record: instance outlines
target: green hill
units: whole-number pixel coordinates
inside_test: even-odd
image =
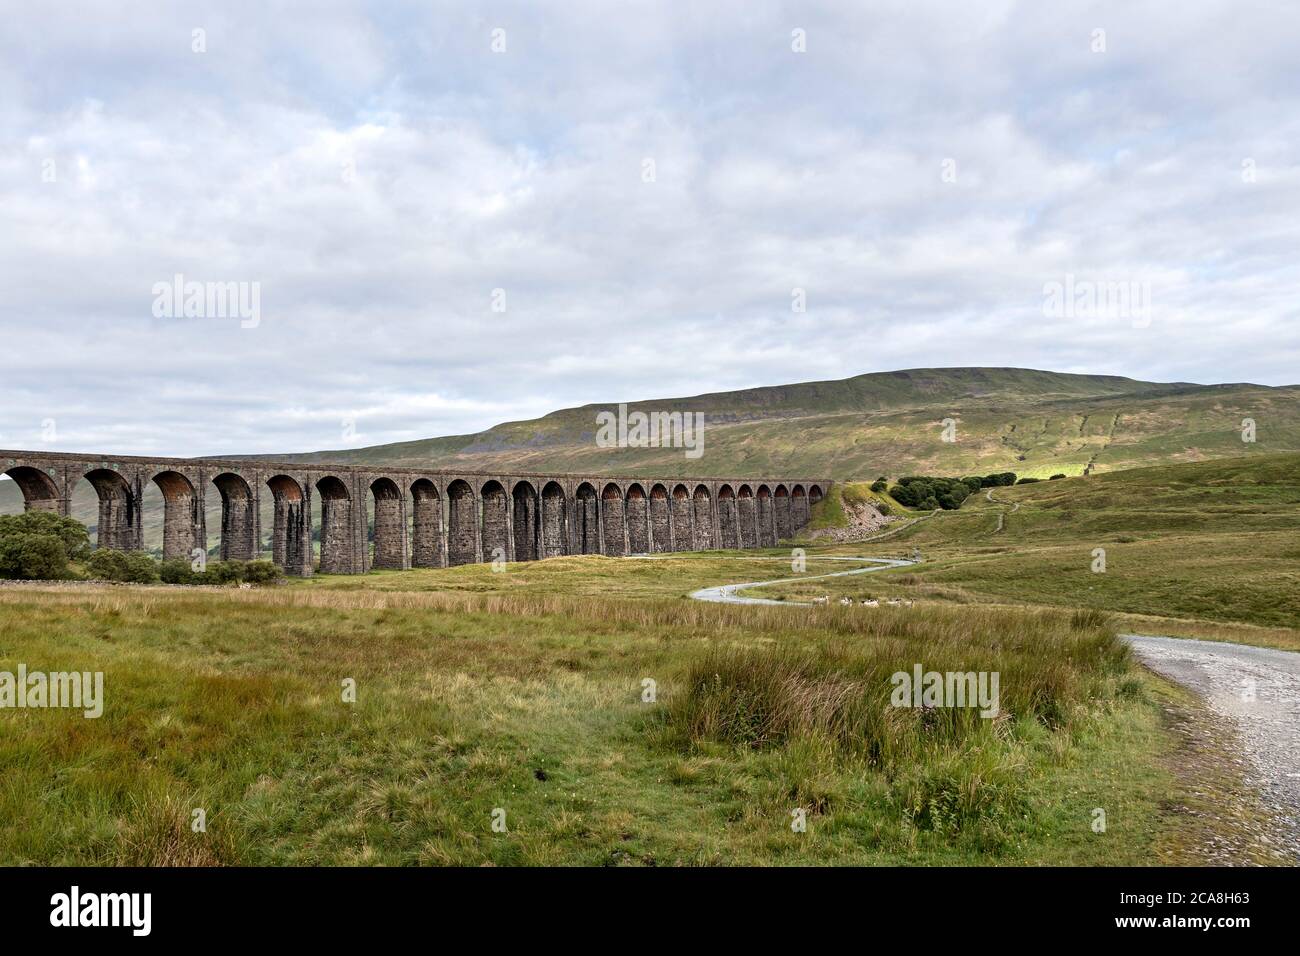
[[[557,411],[533,420],[505,423],[479,433],[360,448],[285,455],[289,459],[396,464],[433,463],[441,467],[524,468],[551,471],[610,471],[651,468],[668,475],[797,472],[829,475],[841,479],[913,472],[951,475],[1010,469],[1029,476],[1107,471],[1166,461],[1188,461],[1300,449],[1300,387],[1142,382],[1122,377],[997,368],[954,368],[872,373],[838,381],[805,383],[628,403],[629,411],[704,412],[706,427],[703,456],[693,461],[675,448],[601,448],[595,444],[596,414],[616,405],[590,405]],[[1257,421],[1257,443],[1248,446],[1240,439],[1243,418]],[[955,442],[943,441],[944,419],[955,421]]]

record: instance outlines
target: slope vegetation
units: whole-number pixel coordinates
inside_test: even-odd
[[[667,474],[716,475],[794,471],[829,475],[840,479],[909,473],[958,474],[1007,470],[1034,476],[1108,471],[1167,461],[1196,461],[1266,451],[1300,450],[1300,386],[1158,384],[1113,376],[1068,374],[1024,369],[958,368],[872,373],[838,381],[805,383],[630,403],[629,411],[701,412],[707,417],[703,457],[688,460],[680,448],[600,448],[595,442],[597,414],[617,405],[591,405],[557,411],[535,420],[506,423],[477,434],[287,456],[293,459],[395,464],[434,463],[445,467],[524,468],[551,471],[611,471],[648,467]],[[1256,421],[1256,443],[1242,442],[1242,421]],[[951,441],[944,441],[945,419],[952,420]]]

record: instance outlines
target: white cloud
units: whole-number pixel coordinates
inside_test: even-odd
[[[1214,1],[1176,10],[1154,3],[1097,3],[1062,12],[1027,3],[873,5],[860,11],[743,5],[500,4],[487,13],[448,3],[303,6],[278,14],[254,3],[183,6],[125,21],[108,5],[78,15],[30,7],[11,12],[0,40],[0,332],[4,345],[0,431],[9,447],[37,446],[43,418],[56,419],[61,448],[187,454],[338,448],[341,416],[357,415],[358,444],[458,433],[580,402],[656,397],[923,365],[1023,365],[1171,380],[1293,382],[1300,353],[1296,317],[1300,112],[1292,65],[1300,14],[1259,4]],[[1042,285],[1066,274],[1151,283],[1152,325],[1044,319]],[[260,282],[263,320],[255,330],[231,320],[153,319],[150,288],[179,272],[191,279]],[[508,30],[508,53],[492,54],[487,43],[493,26]],[[790,51],[792,27],[808,30],[808,53]],[[791,313],[791,288],[806,289],[809,312]],[[207,28],[207,53],[190,52],[193,27]],[[1107,53],[1089,51],[1094,28],[1107,29]],[[507,312],[490,310],[496,288],[505,289]],[[643,182],[644,159],[654,160],[655,182]]]

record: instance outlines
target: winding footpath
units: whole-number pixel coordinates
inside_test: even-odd
[[[1248,765],[1247,781],[1275,822],[1286,845],[1287,856],[1300,864],[1300,653],[1240,644],[1136,634],[1121,634],[1148,668],[1196,693],[1210,711],[1233,727]],[[703,588],[691,593],[690,598],[709,602],[752,605],[813,606],[807,602],[779,601],[737,593],[772,585],[870,573],[913,564],[910,560],[875,557],[820,556],[809,560],[855,562],[860,567],[816,575],[804,575]],[[788,561],[787,557],[751,559]]]
[[[858,564],[867,563],[867,566],[812,576],[806,575],[704,588],[691,593],[690,597],[697,600],[720,603],[770,605],[801,605],[812,606],[806,602],[783,601],[740,595],[737,591],[784,583],[805,582],[829,578],[861,574],[910,565],[915,562],[901,559],[819,556],[813,560],[854,562]],[[790,560],[785,558],[775,559],[757,559],[753,560]]]

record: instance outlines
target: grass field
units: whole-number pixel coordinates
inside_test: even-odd
[[[106,713],[96,721],[52,710],[0,711],[0,863],[683,864],[762,863],[1145,863],[1178,851],[1185,823],[1161,809],[1179,786],[1167,765],[1156,683],[1138,672],[1096,615],[940,607],[876,616],[786,608],[721,607],[656,596],[672,573],[654,563],[586,558],[610,586],[623,574],[641,599],[547,592],[521,581],[494,594],[471,593],[464,570],[424,572],[426,591],[385,590],[396,575],[374,576],[375,588],[337,579],[262,591],[113,587],[0,588],[0,669],[101,670],[106,674]],[[933,668],[996,669],[1002,673],[1002,715],[996,720],[887,707],[885,675],[917,662]],[[1110,827],[1099,835],[1089,827],[1094,807],[1106,808]],[[191,812],[206,810],[207,833],[191,832]],[[792,811],[807,813],[807,832],[791,832]],[[356,703],[342,702],[343,680],[356,681]],[[504,809],[508,833],[493,832],[492,813]],[[642,700],[647,677],[658,685],[655,703]],[[459,587],[435,588],[438,576],[459,580]]]

